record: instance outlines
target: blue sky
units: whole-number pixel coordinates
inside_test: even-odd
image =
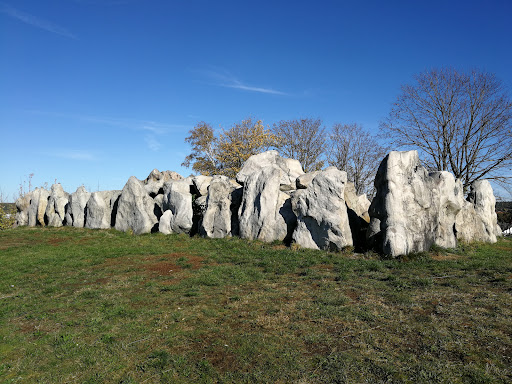
[[[458,1],[325,1],[79,0],[0,0],[0,124],[2,148],[0,162],[0,189],[4,196],[12,196],[32,172],[34,186],[57,181],[70,193],[83,184],[90,190],[121,189],[130,176],[145,178],[153,168],[174,170],[187,177],[192,171],[179,166],[191,148],[183,141],[192,127],[201,120],[226,128],[248,116],[259,118],[268,126],[282,119],[319,116],[329,128],[334,122],[359,123],[376,133],[380,119],[386,117],[401,85],[412,82],[413,75],[433,67],[450,66],[462,69],[478,68],[494,73],[512,89],[512,0]]]

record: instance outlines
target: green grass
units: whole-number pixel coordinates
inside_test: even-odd
[[[496,244],[475,244],[448,251],[438,249],[399,260],[380,260],[375,254],[357,255],[285,248],[281,245],[230,239],[217,240],[158,234],[135,236],[119,232],[66,228],[19,228],[0,232],[0,383],[403,383],[512,383],[512,240],[502,239]]]

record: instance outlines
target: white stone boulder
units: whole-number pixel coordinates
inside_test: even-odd
[[[361,218],[368,223],[370,222],[370,217],[368,211],[371,204],[366,195],[366,194],[357,195],[355,187],[353,183],[347,182],[344,189],[344,198],[348,208],[352,210],[357,216]]]
[[[46,189],[42,188],[36,188],[30,195],[30,204],[27,212],[28,220],[28,226],[34,226],[38,225],[45,226],[45,214],[50,194]]]
[[[417,151],[407,151],[403,152],[391,151],[380,164],[375,180],[376,195],[372,202],[369,211],[371,219],[368,235],[371,244],[380,252],[393,257],[428,250],[435,241],[437,229],[438,206],[434,204],[432,185],[432,181],[427,170],[421,165]]]
[[[195,189],[199,196],[206,196],[208,193],[208,188],[210,184],[212,181],[212,176],[199,175],[193,177],[192,180],[193,185]]]
[[[320,171],[315,171],[311,172],[305,173],[297,177],[296,182],[296,188],[299,189],[306,189],[309,185],[313,179]]]
[[[296,218],[291,209],[290,196],[280,190],[281,181],[285,179],[284,172],[278,167],[272,166],[268,166],[251,173],[248,177],[243,179],[243,192],[241,204],[238,212],[239,224],[239,234],[241,238],[253,240],[256,239],[267,242],[271,242],[276,240],[288,242],[296,222]],[[249,158],[252,159],[258,156]]]
[[[143,182],[146,190],[152,198],[160,194],[163,194],[163,188],[165,183],[169,181],[176,180],[181,180],[184,178],[177,173],[169,170],[161,172],[157,169],[153,169],[146,179]]]
[[[252,174],[266,167],[272,167],[281,170],[279,184],[281,188],[287,190],[296,188],[296,180],[300,175],[305,174],[299,161],[294,159],[282,158],[276,150],[271,150],[252,156],[246,160],[236,178],[237,182],[243,185]]]
[[[491,185],[487,180],[479,180],[472,183],[470,187],[470,191],[467,201],[465,201],[461,210],[456,219],[456,223],[455,227],[457,238],[463,241],[480,241],[493,243],[497,241],[496,237],[501,234],[497,227],[497,216],[495,210],[495,206],[496,202]]]
[[[433,244],[446,248],[455,248],[459,240],[463,239],[467,241],[479,240],[486,241],[495,241],[497,219],[494,209],[495,201],[490,184],[486,181],[474,182],[468,201],[464,201],[462,184],[460,180],[456,180],[451,173],[444,171],[430,173],[421,165],[416,150],[407,152],[391,152],[382,162],[377,173],[375,184],[377,192],[369,210],[371,219],[368,237],[371,245],[379,251],[394,257],[415,252],[428,251]]]
[[[302,247],[314,249],[334,250],[340,250],[353,244],[352,236],[344,196],[344,191],[347,180],[347,173],[330,166],[325,170],[317,173],[310,183],[307,189],[300,189],[296,191],[291,200],[293,210],[297,218],[297,225],[293,234],[293,241]]]
[[[429,174],[432,182],[433,200],[433,208],[437,217],[437,224],[434,242],[437,245],[446,248],[455,248],[457,245],[457,237],[454,229],[456,218],[463,206],[464,202],[462,182],[454,177],[451,173],[444,171],[440,171]]]
[[[76,191],[69,196],[69,201],[68,206],[66,209],[66,225],[80,228],[85,226],[85,211],[86,205],[89,199],[91,194],[86,190],[84,186],[79,186]]]
[[[165,234],[176,233],[188,233],[191,231],[193,224],[193,218],[192,195],[190,191],[191,180],[187,179],[182,180],[166,182],[164,186],[163,213],[159,221],[159,231]]]
[[[16,220],[15,225],[18,226],[24,226],[28,225],[28,212],[30,205],[31,196],[31,192],[19,197],[16,201],[15,203],[17,211],[16,216]]]
[[[121,191],[101,191],[97,192],[93,192],[90,197],[86,206],[86,216],[85,227],[92,229],[109,229],[112,225],[112,204],[115,203],[117,197],[120,196]]]
[[[205,211],[199,229],[199,233],[203,236],[214,238],[222,238],[232,235],[231,229],[232,215],[231,207],[232,203],[232,194],[235,188],[226,176],[214,176],[209,185]]]
[[[147,192],[142,182],[133,176],[131,176],[122,191],[118,202],[116,218],[115,219],[115,229],[124,232],[132,230],[134,234],[140,234],[152,232],[156,229],[156,225],[158,221],[154,213],[154,201]]]
[[[69,194],[63,190],[61,184],[53,184],[51,188],[50,194],[45,212],[45,221],[48,226],[60,227],[64,224],[66,217],[66,207],[69,202]]]

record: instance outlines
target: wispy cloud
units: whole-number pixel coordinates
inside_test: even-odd
[[[155,135],[149,134],[147,135],[145,135],[144,139],[148,148],[152,151],[156,152],[161,148],[161,144],[160,141],[158,141]]]
[[[56,150],[42,153],[47,156],[56,157],[70,160],[89,161],[96,161],[97,159],[93,153],[86,150],[81,150],[72,149],[68,150]]]
[[[212,81],[214,85],[229,88],[252,92],[267,94],[278,95],[288,95],[287,93],[268,87],[260,87],[247,84],[243,82],[225,70],[201,70],[200,73],[207,77]]]
[[[191,126],[179,124],[171,124],[148,120],[142,120],[126,118],[116,118],[101,116],[97,116],[81,114],[72,114],[49,112],[37,110],[27,110],[28,113],[55,117],[69,119],[79,120],[105,126],[109,126],[113,128],[128,130],[141,133],[144,132],[143,140],[151,151],[158,151],[161,147],[159,136],[164,136],[174,132],[181,132],[189,130]]]
[[[25,23],[34,27],[44,30],[69,38],[76,39],[76,36],[64,28],[52,23],[51,22],[33,15],[23,12],[7,4],[0,2],[0,12],[12,18]]]

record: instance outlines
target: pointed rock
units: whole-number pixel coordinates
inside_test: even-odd
[[[290,196],[280,190],[280,182],[283,178],[283,171],[279,168],[271,166],[260,169],[250,174],[244,181],[243,193],[240,207],[238,212],[240,237],[252,240],[257,239],[267,242],[271,242],[275,240],[288,241],[292,232],[296,222],[296,218],[291,209]]]
[[[48,226],[60,227],[64,224],[66,217],[66,207],[69,202],[69,194],[63,190],[61,184],[53,184],[51,188],[50,194],[47,207],[45,211],[45,220]]]
[[[141,181],[132,176],[125,185],[121,193],[118,204],[115,222],[115,228],[120,231],[125,231],[132,230],[134,234],[139,234],[148,233],[155,229],[158,221],[154,213],[154,201],[149,195]]]
[[[86,206],[91,194],[86,190],[84,186],[79,186],[76,191],[69,196],[69,202],[66,211],[66,225],[80,228],[84,227],[85,223],[85,212]]]

